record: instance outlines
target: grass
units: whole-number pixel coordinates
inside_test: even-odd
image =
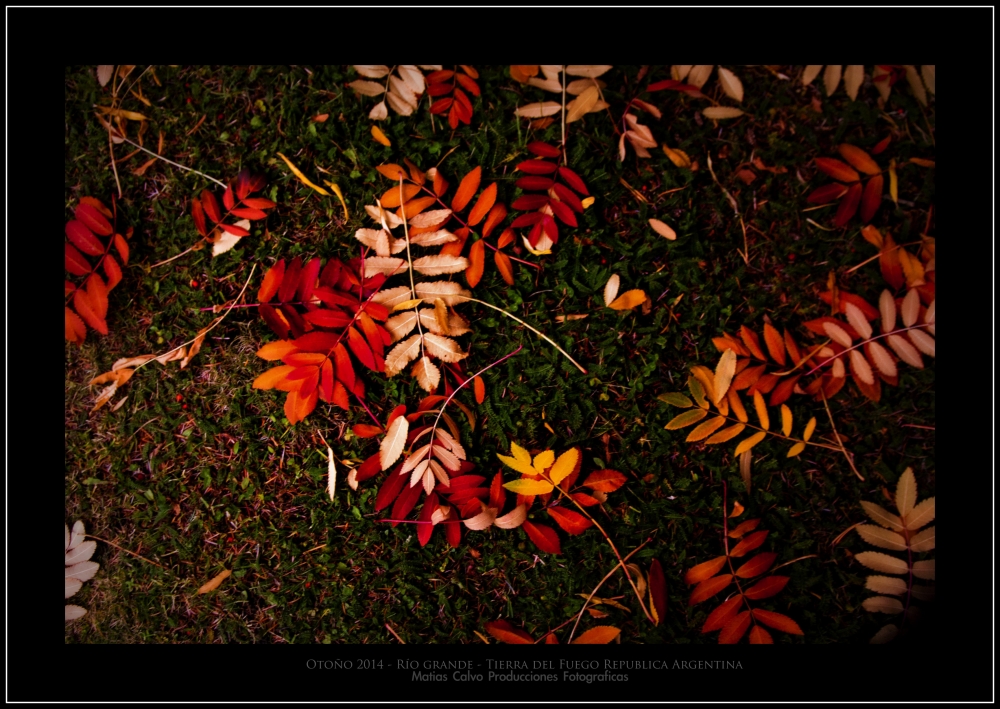
[[[74,599],[90,613],[65,628],[67,643],[380,643],[392,641],[386,623],[408,643],[474,643],[486,620],[506,618],[536,636],[567,621],[616,560],[596,530],[563,540],[562,556],[538,555],[522,530],[466,533],[459,549],[447,547],[440,532],[422,549],[412,526],[382,524],[372,505],[382,476],[327,498],[324,436],[341,459],[360,461],[375,452],[375,443],[352,437],[350,427],[368,416],[323,405],[293,428],[282,417],[283,394],[249,387],[266,364],[253,353],[273,336],[251,308],[235,312],[211,334],[190,367],[149,365],[124,386],[125,406],[92,413],[87,381],[123,356],[163,352],[189,339],[214,316],[199,310],[234,298],[257,263],[248,293],[255,294],[262,272],[278,258],[357,256],[356,228],[369,225],[362,209],[391,185],[373,167],[407,157],[425,169],[437,163],[452,184],[478,164],[508,205],[515,197],[514,170],[529,140],[559,141],[560,124],[535,132],[512,118],[516,106],[550,97],[513,81],[504,67],[483,67],[472,123],[453,132],[425,109],[381,124],[393,146],[375,143],[366,116],[375,99],[355,96],[344,84],[358,76],[349,67],[157,67],[138,81],[151,107],[129,98],[123,106],[148,115],[147,146],[163,131],[166,157],[220,179],[232,179],[243,166],[268,177],[263,194],[279,204],[234,250],[213,259],[206,248],[152,269],[197,241],[187,201],[212,183],[158,161],[142,177],[131,174],[143,155],[118,164],[120,225],[135,227],[130,265],[111,299],[108,337],[90,334],[82,347],[66,345],[66,519],[84,519],[90,532],[157,564],[99,544],[100,573]],[[935,369],[902,368],[899,387],[884,386],[880,403],[868,402],[849,384],[830,406],[865,481],[856,480],[840,453],[811,447],[800,459],[786,460],[784,446],[769,440],[754,449],[752,491],[746,494],[730,445],[714,448],[684,443],[686,432],[663,430],[675,411],[655,396],[682,389],[692,364],[714,366],[718,356],[710,338],[745,324],[759,331],[767,318],[805,338],[800,323],[829,312],[817,296],[833,270],[841,287],[874,302],[884,285],[876,263],[845,273],[875,252],[859,235],[859,223],[827,232],[805,219],[828,225],[834,208],[803,213],[807,192],[828,181],[811,163],[845,141],[870,149],[895,123],[899,132],[877,161],[900,163],[899,207],[885,199],[873,223],[903,243],[919,239],[935,197],[934,170],[905,163],[911,156],[933,160],[934,103],[924,111],[901,82],[883,112],[868,82],[856,102],[796,82],[800,68],[778,67],[785,81],[764,67],[742,68],[747,118],[715,125],[697,114],[703,103],[669,91],[641,96],[663,109],[663,119],[643,118],[660,143],[684,150],[701,165],[696,172],[676,168],[657,147],[649,160],[617,159],[617,135],[607,114],[593,114],[567,127],[569,164],[597,196],[576,230],[564,228],[553,254],[537,270],[515,265],[515,285],[508,288],[490,262],[475,295],[539,327],[589,369],[586,376],[519,325],[473,303],[460,308],[474,329],[463,341],[474,371],[523,344],[523,352],[485,374],[488,395],[462,441],[478,468],[491,477],[513,440],[532,449],[581,447],[584,472],[610,466],[629,479],[598,515],[623,554],[654,538],[634,559],[644,570],[657,557],[665,570],[671,607],[657,628],[644,621],[619,574],[598,595],[618,597],[634,611],[606,608],[626,643],[715,643],[698,631],[711,604],[688,609],[684,570],[721,552],[721,480],[771,534],[765,547],[782,562],[815,554],[782,569],[792,580],[767,606],[796,618],[805,636],[774,635],[782,643],[865,643],[885,621],[861,610],[866,572],[851,556],[867,547],[853,533],[833,547],[835,537],[862,518],[859,500],[878,501],[908,465],[915,469],[921,498],[935,494]],[[105,132],[93,117],[92,105],[108,101],[90,66],[66,69],[66,215],[85,194],[109,201],[116,190]],[[415,384],[403,375],[391,380],[367,375],[368,403],[381,419],[400,402],[414,407],[419,397]],[[638,81],[638,67],[616,67],[603,77],[613,118],[642,86],[669,75],[661,66]],[[602,307],[601,292],[611,273],[650,295],[654,308],[620,313]],[[351,212],[299,184],[276,155],[280,150],[310,176],[338,182]],[[790,402],[798,423],[816,415],[821,435],[831,434],[822,406],[800,396]],[[705,166],[705,155],[745,215],[749,264],[739,221]],[[748,186],[734,176],[755,157],[785,173],[760,170]],[[226,567],[234,573],[217,592],[196,596],[196,588]],[[670,243],[648,228],[653,216],[675,227],[679,239]],[[588,318],[557,324],[554,316],[581,313]]]

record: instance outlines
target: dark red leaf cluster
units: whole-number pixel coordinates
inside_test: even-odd
[[[512,228],[532,227],[527,240],[536,249],[544,234],[552,244],[558,243],[559,233],[557,221],[572,227],[578,226],[577,214],[581,214],[585,211],[579,195],[589,196],[589,190],[579,175],[569,168],[552,161],[560,156],[560,150],[554,146],[538,141],[528,144],[527,150],[538,157],[518,163],[515,169],[525,174],[514,183],[525,193],[512,202],[512,209],[529,213],[518,216],[511,225]],[[537,191],[541,194],[529,194]]]

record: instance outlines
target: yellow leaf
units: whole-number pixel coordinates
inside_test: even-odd
[[[666,430],[676,430],[694,424],[706,417],[708,413],[706,409],[700,408],[685,411],[667,423],[665,427]]]
[[[227,569],[221,572],[198,589],[197,594],[205,594],[218,588],[223,581],[231,575],[231,571]]]
[[[527,495],[539,495],[548,493],[553,491],[553,485],[546,481],[542,480],[534,480],[523,478],[503,484],[503,487],[518,494]]]
[[[704,388],[701,382],[695,376],[689,376],[688,381],[689,390],[696,404],[703,409],[709,409],[709,404],[705,397]]]
[[[890,195],[894,203],[898,204],[898,176],[896,170],[896,163],[894,158],[890,160],[889,171],[889,189]]]
[[[715,371],[713,384],[714,392],[714,403],[718,406],[719,402],[727,393],[735,373],[736,361],[736,353],[731,349],[726,349],[720,359]]]
[[[408,310],[420,304],[424,299],[418,298],[404,301],[395,305],[392,310],[394,311]]]
[[[385,135],[381,129],[377,126],[373,125],[371,131],[373,138],[378,142],[383,145],[387,147],[391,147],[391,142]]]
[[[338,185],[328,180],[324,180],[324,184],[328,185],[338,198],[344,210],[345,220],[349,219],[348,209],[342,192]]]
[[[807,442],[809,441],[815,429],[816,425],[816,418],[812,417],[808,422],[804,431],[803,440]]]
[[[535,457],[533,462],[533,466],[537,471],[541,472],[551,467],[555,460],[555,456],[554,452],[550,450],[546,450]]]
[[[761,431],[742,441],[736,448],[735,455],[739,455],[750,450],[758,443],[766,437],[766,431]]]
[[[620,633],[620,629],[610,626],[597,626],[586,631],[574,640],[572,644],[607,644],[613,641]]]
[[[514,458],[528,465],[531,465],[531,458],[530,453],[515,442],[511,442],[511,452]]]
[[[640,289],[637,289],[628,291],[609,304],[608,307],[615,310],[626,310],[634,308],[642,304],[647,298],[646,293]]]
[[[704,442],[708,445],[722,443],[732,439],[741,433],[745,428],[745,424],[739,423],[717,432]]]
[[[581,200],[581,204],[584,210],[590,207],[595,201],[595,197],[591,196]]]
[[[549,476],[553,484],[557,485],[571,473],[575,469],[580,457],[580,451],[574,447],[562,453],[552,466],[549,472]]]
[[[766,430],[769,430],[770,424],[768,412],[763,397],[759,391],[755,389],[753,397],[756,411],[761,427]]]
[[[706,438],[711,435],[726,422],[726,418],[722,416],[718,416],[701,424],[691,431],[685,440],[688,442],[695,442]]]
[[[706,367],[701,365],[696,365],[691,367],[691,372],[702,385],[706,397],[708,401],[715,401],[714,378],[714,373]]]
[[[520,473],[530,475],[536,475],[537,471],[531,466],[530,462],[525,462],[512,457],[505,456],[497,454],[499,460],[509,467]]]
[[[304,184],[319,193],[326,196],[330,196],[330,193],[323,188],[310,181],[286,156],[279,152],[276,154],[283,159],[293,174]]]
[[[793,418],[792,413],[788,406],[784,404],[781,405],[782,427],[782,434],[787,437],[791,434],[793,422]]]
[[[806,444],[800,441],[791,447],[788,452],[787,457],[796,457],[804,451]]]

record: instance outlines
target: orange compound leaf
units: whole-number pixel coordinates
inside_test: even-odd
[[[476,375],[473,383],[475,399],[477,404],[481,404],[485,401],[486,391],[484,381],[481,376]]]
[[[737,546],[730,551],[730,556],[735,557],[740,557],[762,545],[769,533],[767,529],[750,534],[737,544]]]
[[[480,88],[476,82],[470,77],[463,74],[456,74],[455,77],[458,83],[471,94],[474,96],[479,96],[481,92]]]
[[[778,554],[771,552],[764,552],[753,557],[739,567],[736,571],[736,576],[743,578],[753,578],[766,572],[773,564]]]
[[[414,198],[409,200],[397,210],[397,216],[403,218],[404,211],[407,219],[413,218],[431,206],[437,203],[437,198],[432,196]]]
[[[468,259],[469,259],[469,264],[465,272],[466,279],[470,288],[475,288],[480,281],[484,273],[485,257],[485,241],[481,239],[474,242],[470,248]]]
[[[452,201],[451,205],[453,212],[459,212],[465,208],[478,190],[481,178],[481,167],[478,166],[466,174],[463,178],[458,187]]]
[[[771,358],[780,365],[784,365],[786,360],[786,355],[784,341],[781,334],[770,323],[765,323],[764,330],[764,340]]]
[[[283,383],[296,368],[289,365],[280,365],[266,371],[257,377],[252,384],[252,388],[266,390],[276,388],[278,384]]]
[[[585,493],[579,492],[571,493],[570,496],[574,501],[584,507],[592,506],[600,504],[600,501],[594,497]]]
[[[110,254],[106,254],[102,262],[104,271],[108,278],[107,289],[109,291],[113,289],[122,279],[122,273],[116,260]]]
[[[294,351],[286,354],[281,358],[284,363],[289,365],[298,367],[311,366],[319,366],[327,359],[327,355],[315,352],[308,352]]]
[[[404,184],[402,189],[403,197],[402,202],[400,199],[400,190],[398,185],[391,188],[384,193],[380,200],[382,207],[388,209],[394,209],[399,207],[406,201],[408,201],[418,194],[421,189],[419,185],[413,184]]]
[[[783,338],[785,343],[786,349],[794,364],[798,364],[801,360],[803,356],[797,344],[792,336],[786,328],[783,333]]]
[[[509,285],[514,285],[514,279],[512,263],[509,257],[504,253],[500,251],[494,251],[494,261],[497,268],[505,282]]]
[[[448,191],[449,183],[436,168],[432,168],[433,172],[433,176],[430,169],[427,174],[432,177],[433,189],[434,193],[439,197],[443,196]]]
[[[557,158],[561,156],[561,152],[558,148],[540,141],[535,141],[528,144],[526,147],[529,152],[540,157],[551,158]]]
[[[546,636],[544,644],[559,644],[558,640],[554,633],[550,633]]]
[[[95,307],[92,303],[88,293],[82,288],[78,288],[74,294],[74,307],[77,313],[87,325],[102,335],[108,335],[108,330],[107,325],[104,319],[98,315]]]
[[[591,526],[593,522],[581,514],[577,512],[559,507],[549,507],[547,512],[563,530],[572,535],[576,535],[581,533]]]
[[[334,371],[332,361],[327,358],[321,365],[319,392],[320,399],[327,403],[334,403],[334,393],[335,389],[334,380]]]
[[[881,170],[877,164],[866,151],[856,146],[844,143],[838,146],[838,151],[845,160],[858,170],[869,175],[879,175]]]
[[[747,389],[757,382],[766,370],[766,365],[757,365],[755,366],[748,366],[741,371],[735,376],[729,391],[737,391]]]
[[[497,243],[497,248],[501,249],[511,244],[515,239],[515,235],[513,229],[507,227],[501,234]]]
[[[286,267],[284,259],[281,259],[273,266],[268,270],[264,277],[258,293],[258,303],[266,303],[272,300],[277,293],[283,281]]]
[[[74,246],[84,253],[94,256],[101,256],[104,252],[104,246],[100,240],[81,222],[76,220],[70,220],[65,227],[65,233]]]
[[[861,178],[857,171],[845,163],[834,158],[828,158],[823,157],[814,159],[818,169],[838,181],[848,183],[858,182]]]
[[[784,576],[769,576],[766,577],[744,592],[745,597],[752,600],[757,600],[767,598],[775,595],[781,591],[788,582],[790,577]]]
[[[534,644],[534,639],[524,631],[513,627],[508,621],[501,620],[487,622],[484,626],[485,630],[498,641],[507,644]]]
[[[773,644],[773,639],[769,632],[762,627],[758,625],[751,628],[748,638],[750,644]]]
[[[608,469],[603,469],[591,473],[581,485],[588,487],[595,491],[609,493],[619,489],[627,480],[624,474],[614,470]]]
[[[840,183],[832,183],[819,187],[807,196],[806,201],[811,204],[826,204],[837,200],[843,197],[849,190],[847,186]]]
[[[469,214],[467,222],[470,227],[475,226],[484,219],[495,204],[497,193],[497,183],[491,183],[482,192]]]
[[[689,600],[689,605],[693,606],[715,595],[724,589],[731,583],[733,578],[732,574],[723,574],[704,581],[696,586]]]
[[[482,228],[483,238],[487,237],[503,220],[507,214],[507,209],[503,203],[494,204],[486,218]]]
[[[387,163],[376,167],[377,171],[394,182],[398,182],[400,177],[407,178],[407,171],[402,167],[397,164]]]
[[[693,567],[686,572],[684,579],[685,585],[698,584],[715,575],[726,564],[726,556],[720,556],[711,560],[704,562]]]
[[[74,312],[66,306],[65,311],[65,330],[66,340],[82,345],[86,335],[86,327],[82,319]]]
[[[348,346],[362,364],[373,371],[378,371],[374,357],[371,350],[364,337],[352,326],[347,330],[348,338]]]
[[[786,402],[791,396],[794,391],[795,386],[801,376],[800,374],[789,378],[783,379],[775,386],[770,395],[769,402],[769,406],[778,406]]]
[[[354,435],[360,438],[369,438],[380,435],[385,431],[380,427],[367,424],[356,424],[351,428]]]
[[[65,243],[65,267],[67,271],[74,275],[80,276],[89,274],[91,270],[90,264],[82,254],[70,243]]]
[[[731,538],[737,539],[756,528],[759,524],[761,520],[758,518],[754,519],[750,519],[745,521],[729,532],[728,536]]]
[[[295,346],[291,341],[283,340],[269,343],[261,347],[256,353],[257,356],[265,360],[270,361],[280,360],[286,355],[297,350]]]
[[[586,196],[590,194],[588,189],[580,176],[572,170],[567,167],[558,167],[558,176],[577,192]]]
[[[754,358],[761,360],[768,360],[761,346],[759,338],[757,334],[747,326],[743,325],[740,330],[740,336],[746,346]]]
[[[722,629],[719,636],[718,644],[736,644],[745,634],[751,623],[751,616],[749,611],[742,611],[730,620]]]
[[[735,616],[743,602],[742,596],[737,594],[719,606],[709,614],[701,630],[702,633],[712,632],[720,629],[726,625]]]
[[[861,199],[859,216],[863,223],[869,223],[877,212],[881,202],[883,191],[883,177],[880,175],[876,175],[869,180],[865,185]]]
[[[863,190],[862,186],[860,182],[852,185],[846,195],[841,201],[837,211],[834,217],[833,224],[838,227],[844,227],[856,213],[861,199]]]
[[[573,640],[571,644],[608,644],[618,637],[621,630],[612,626],[598,626],[589,629]]]
[[[76,219],[84,224],[88,229],[96,234],[103,236],[110,236],[113,232],[112,226],[101,212],[96,208],[82,199],[75,211],[75,215]]]
[[[650,610],[653,614],[656,625],[659,625],[665,617],[667,605],[666,582],[662,568],[658,560],[654,559],[651,563],[648,575],[648,581],[650,605]]]
[[[544,175],[556,172],[558,168],[557,164],[540,159],[533,159],[522,162],[515,166],[516,170],[532,175]]]
[[[805,635],[796,621],[789,617],[779,613],[758,609],[753,609],[753,616],[757,621],[777,630],[791,634],[800,635]]]
[[[527,534],[529,538],[535,545],[539,549],[544,552],[552,554],[561,554],[561,549],[559,537],[555,530],[545,525],[535,524],[529,521],[525,521],[521,526]]]

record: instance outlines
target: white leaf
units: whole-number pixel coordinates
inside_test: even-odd
[[[913,563],[912,570],[913,575],[918,578],[928,580],[935,580],[935,560],[929,560],[917,561]]]
[[[501,529],[512,529],[521,526],[527,517],[526,506],[522,504],[516,507],[505,515],[495,519],[494,524]]]
[[[872,334],[872,328],[868,320],[860,309],[852,303],[845,303],[845,314],[849,323],[864,341],[870,338]]]
[[[538,102],[525,105],[520,107],[515,110],[515,116],[530,118],[539,118],[553,115],[559,112],[562,107],[560,103],[550,101],[546,102]]]
[[[563,68],[563,65],[540,65],[540,68],[544,76],[549,79],[559,79]]]
[[[457,241],[458,237],[445,229],[441,229],[433,232],[427,232],[410,237],[410,241],[412,245],[417,245],[426,247],[440,245],[451,242]],[[405,249],[405,241],[401,240],[399,241],[404,244]]]
[[[827,335],[835,342],[843,347],[848,348],[852,346],[853,341],[851,337],[843,328],[836,324],[827,321],[823,323],[823,328]]]
[[[397,68],[397,72],[410,90],[417,95],[424,93],[425,89],[425,85],[424,76],[416,65],[401,65]]]
[[[65,527],[65,540],[66,548],[67,552],[69,550],[70,538],[70,533],[68,525],[64,525]]]
[[[891,378],[897,376],[898,371],[895,363],[888,351],[877,342],[874,341],[867,344],[869,354],[878,370],[884,375]]]
[[[625,144],[626,137],[624,133],[620,136],[618,149],[619,157],[619,162],[624,161],[626,153]]]
[[[905,538],[901,535],[886,529],[872,525],[862,524],[855,529],[863,539],[869,544],[894,551],[904,551],[908,547]]]
[[[371,81],[360,80],[356,80],[349,83],[348,87],[352,89],[356,92],[368,96],[379,96],[383,94],[386,88],[382,85]]]
[[[71,566],[89,560],[93,554],[96,548],[96,542],[92,540],[82,543],[70,550],[66,552],[65,559],[65,566]]]
[[[726,119],[735,118],[744,115],[743,111],[737,108],[722,106],[704,108],[702,114],[706,117],[712,119]]]
[[[72,578],[65,578],[65,598],[69,598],[79,591],[82,586],[82,582],[78,579]]]
[[[921,330],[911,330],[906,333],[912,342],[920,352],[929,356],[935,357],[935,339]]]
[[[927,89],[931,94],[936,93],[935,86],[935,65],[921,65],[921,75]]]
[[[930,303],[925,312],[924,323],[930,325],[926,329],[930,334],[934,335],[935,333],[934,328],[936,313],[935,307],[936,299]]]
[[[823,65],[807,65],[804,70],[802,76],[802,84],[807,85],[811,84],[819,74],[823,68]]]
[[[880,506],[870,502],[862,501],[861,504],[864,510],[868,515],[872,519],[879,524],[890,529],[897,532],[901,532],[904,528],[901,518],[896,515],[889,512]]]
[[[873,385],[875,381],[874,375],[867,360],[859,350],[855,349],[850,351],[850,364],[852,372],[863,382],[868,385]]]
[[[914,288],[908,291],[902,302],[901,313],[903,323],[905,327],[910,327],[916,324],[919,314],[920,303],[918,291]]]
[[[97,65],[97,76],[100,86],[103,87],[107,85],[113,75],[114,65]]]
[[[441,373],[437,366],[434,365],[427,356],[420,358],[412,368],[412,373],[421,388],[430,393],[437,389],[440,382]]]
[[[424,474],[427,470],[430,460],[425,458],[415,465],[412,471],[410,478],[409,487],[414,487],[423,480]]]
[[[405,445],[407,436],[409,429],[409,423],[405,415],[401,415],[394,420],[381,443],[379,452],[380,458],[381,469],[386,470],[399,458]]]
[[[898,599],[886,596],[876,596],[864,600],[862,605],[868,612],[880,612],[890,614],[894,614],[903,612],[904,606]]]
[[[895,300],[890,292],[886,289],[881,293],[879,301],[879,307],[881,318],[881,325],[883,334],[887,334],[895,328],[896,318],[896,309]]]
[[[363,76],[370,78],[381,78],[390,73],[390,67],[386,65],[353,65],[356,71]]]
[[[846,92],[852,100],[856,100],[859,88],[863,82],[864,76],[864,69],[863,65],[848,65],[844,71],[843,78]]]
[[[880,629],[871,639],[868,643],[873,644],[884,644],[893,640],[898,634],[898,627],[892,624],[888,624]]]
[[[840,82],[842,74],[842,65],[827,65],[824,74],[824,82],[827,96],[832,95],[836,90]]]
[[[387,276],[405,272],[406,261],[400,258],[384,257],[376,257],[365,258],[364,265],[366,278],[370,277],[376,274],[383,274]]]
[[[68,544],[67,550],[73,549],[83,542],[85,537],[85,526],[81,520],[78,520],[74,523]]]
[[[458,344],[452,339],[430,333],[424,334],[424,342],[427,352],[445,362],[457,362],[467,357],[468,353],[464,352]]]
[[[831,370],[831,376],[835,378],[844,378],[846,375],[846,370],[842,358],[837,358],[839,359],[834,360]]]
[[[366,211],[373,220],[385,228],[394,228],[402,224],[402,220],[392,212],[381,209],[379,205],[365,205]]]
[[[528,85],[547,91],[555,93],[562,93],[562,83],[557,79],[543,79],[536,77],[529,77],[527,83]]]
[[[239,236],[225,230],[225,223],[221,227],[221,234],[213,244],[212,253],[213,257],[231,250],[242,237]],[[248,230],[250,229],[250,221],[246,218],[235,223],[235,226],[241,227]]]
[[[98,563],[91,561],[85,561],[74,565],[67,567],[65,573],[65,578],[75,578],[81,581],[86,581],[92,578],[100,567]]]
[[[412,311],[407,311],[390,318],[386,321],[384,327],[389,332],[393,342],[397,342],[412,331],[416,327],[417,315]]]
[[[485,508],[481,513],[468,519],[462,520],[466,527],[474,531],[480,531],[489,527],[493,524],[496,518],[497,509],[493,508]]]
[[[907,582],[900,578],[884,576],[869,576],[866,580],[865,588],[880,594],[899,595],[906,593],[907,589]]]
[[[671,70],[671,77],[676,80],[683,81],[687,76],[693,67],[695,65],[672,65]]]
[[[687,83],[691,84],[701,89],[707,81],[711,74],[714,65],[694,65],[687,76]]]
[[[567,75],[578,76],[589,78],[595,78],[602,75],[613,67],[610,65],[568,65],[565,70]]]
[[[893,574],[903,574],[908,572],[909,568],[906,562],[896,557],[879,552],[862,552],[855,555],[855,559],[860,563],[867,567],[879,572]]]
[[[347,484],[351,489],[356,491],[358,489],[357,472],[357,468],[351,468],[346,477]]]
[[[742,102],[744,94],[743,86],[740,80],[732,71],[720,66],[718,69],[719,80],[725,94],[739,102]]]
[[[609,305],[617,296],[620,285],[620,278],[618,274],[613,274],[609,279],[604,290],[604,297],[605,305]]]
[[[917,368],[923,368],[923,363],[919,353],[903,336],[893,334],[888,336],[887,341],[890,346],[900,359]]]
[[[383,290],[378,292],[372,299],[373,302],[381,303],[391,310],[396,305],[411,299],[411,289],[407,286],[399,286],[392,288]]]
[[[67,604],[65,607],[65,621],[69,621],[77,619],[85,615],[87,611],[82,607],[75,605]]]
[[[601,89],[607,88],[605,82],[599,80],[595,81],[590,79],[578,79],[568,83],[566,87],[567,94],[577,96],[584,92],[588,88],[592,87],[595,85]]]
[[[935,527],[930,527],[913,536],[910,540],[910,549],[915,552],[926,552],[935,549]]]
[[[895,496],[895,503],[901,518],[905,520],[907,514],[914,508],[917,495],[917,484],[911,468],[909,466],[901,475],[898,481]]]
[[[426,256],[413,260],[413,269],[424,275],[431,276],[462,272],[468,267],[468,261],[465,257],[442,254]]]
[[[327,449],[328,457],[328,483],[327,490],[332,502],[335,498],[336,478],[336,470],[335,461],[332,449],[328,445]]]
[[[417,334],[404,341],[397,344],[385,357],[385,373],[387,377],[391,377],[403,370],[406,366],[420,354],[421,335]]]
[[[400,470],[400,474],[405,474],[413,470],[420,462],[426,458],[430,448],[430,444],[427,444],[416,450],[405,460],[403,465]]]
[[[676,233],[674,229],[662,221],[654,218],[647,221],[655,231],[662,236],[671,241],[676,240]]]
[[[450,478],[447,472],[437,461],[430,459],[429,464],[429,469],[441,484],[445,486],[450,486]]]
[[[464,449],[458,441],[446,430],[439,428],[435,430],[435,434],[459,459],[466,460],[466,454]]]
[[[931,497],[922,501],[913,508],[906,516],[905,521],[906,529],[912,532],[917,530],[935,519],[935,498]]]
[[[386,99],[390,107],[399,114],[404,116],[408,116],[412,114],[415,107],[399,96],[397,92],[392,90],[386,95]]]
[[[448,209],[439,209],[420,213],[409,220],[409,228],[421,228],[435,226],[442,224],[452,215],[452,210]]]
[[[444,301],[446,305],[457,305],[463,303],[471,296],[470,292],[462,288],[458,283],[450,281],[434,281],[432,282],[424,282],[416,284],[416,293],[418,297],[432,302],[436,298],[440,298]]]
[[[388,115],[388,110],[385,101],[379,101],[371,110],[368,116],[370,120],[379,121],[387,119]]]

